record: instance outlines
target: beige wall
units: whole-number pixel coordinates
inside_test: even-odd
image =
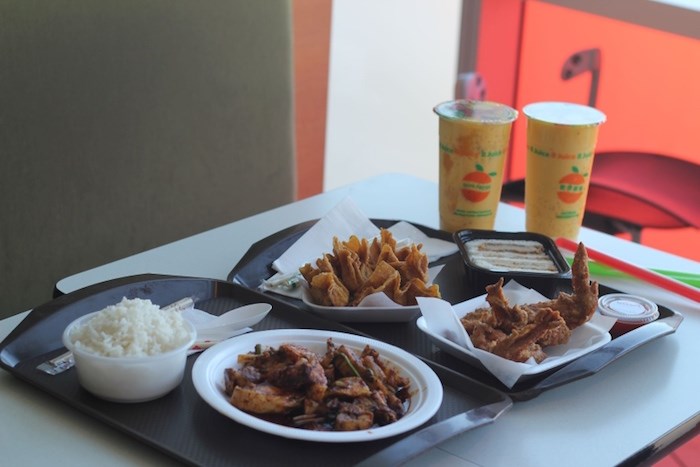
[[[435,104],[453,98],[457,69],[461,0],[333,0],[325,172],[324,189],[329,189],[384,172],[401,172],[437,181],[437,118],[431,110]]]

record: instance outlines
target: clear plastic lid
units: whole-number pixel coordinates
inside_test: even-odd
[[[630,324],[643,324],[656,320],[659,315],[658,306],[654,303],[644,298],[638,296],[626,294],[617,293],[615,294],[608,294],[600,297],[598,308],[601,314],[612,317],[617,318],[619,322]]]
[[[452,120],[460,120],[487,123],[509,123],[515,120],[519,113],[514,109],[506,105],[498,103],[486,101],[464,100],[454,100],[441,103],[434,107],[434,112],[441,117]]]
[[[606,122],[606,115],[599,110],[589,106],[579,104],[563,102],[538,102],[526,105],[523,109],[523,113],[529,118],[554,124],[571,125],[598,125]]]

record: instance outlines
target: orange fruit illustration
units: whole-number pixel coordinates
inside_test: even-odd
[[[478,202],[485,200],[489,195],[491,188],[491,177],[495,176],[496,172],[486,173],[480,164],[476,164],[476,170],[466,174],[463,178],[462,185],[462,194],[467,201]]]
[[[581,175],[577,167],[573,166],[572,168],[572,172],[566,175],[559,180],[559,188],[557,192],[558,198],[565,203],[571,204],[579,200],[583,194],[585,187],[585,178],[588,174],[588,173]]]

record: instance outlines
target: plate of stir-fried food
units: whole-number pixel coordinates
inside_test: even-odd
[[[194,364],[192,372],[193,383],[199,395],[215,410],[239,423],[264,432],[288,438],[324,442],[357,442],[375,440],[397,435],[421,426],[436,413],[442,403],[443,391],[439,378],[426,364],[404,350],[382,342],[350,334],[328,331],[300,329],[283,329],[250,333],[219,344],[205,351]]]
[[[428,257],[422,250],[422,244],[410,243],[406,245],[399,244],[388,229],[381,229],[380,236],[370,239],[353,236],[346,240],[333,239],[333,251],[325,254],[312,263],[306,264],[299,270],[305,281],[302,298],[307,307],[317,314],[334,320],[346,322],[405,322],[413,319],[419,314],[416,297],[440,297],[439,285],[430,283]]]

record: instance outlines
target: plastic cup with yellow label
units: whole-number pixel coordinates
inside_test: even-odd
[[[583,105],[561,102],[539,102],[524,106],[523,112],[527,117],[527,159],[525,185],[526,230],[546,235],[554,238],[563,237],[573,240],[577,240],[583,218],[596,147],[599,127],[606,119],[605,114],[597,109]]]
[[[439,104],[433,110],[439,117],[439,205],[441,229],[451,232],[466,229],[493,229],[502,188],[503,174],[510,139],[512,124],[518,115],[517,111],[506,105],[492,102],[465,100],[455,100]]]

